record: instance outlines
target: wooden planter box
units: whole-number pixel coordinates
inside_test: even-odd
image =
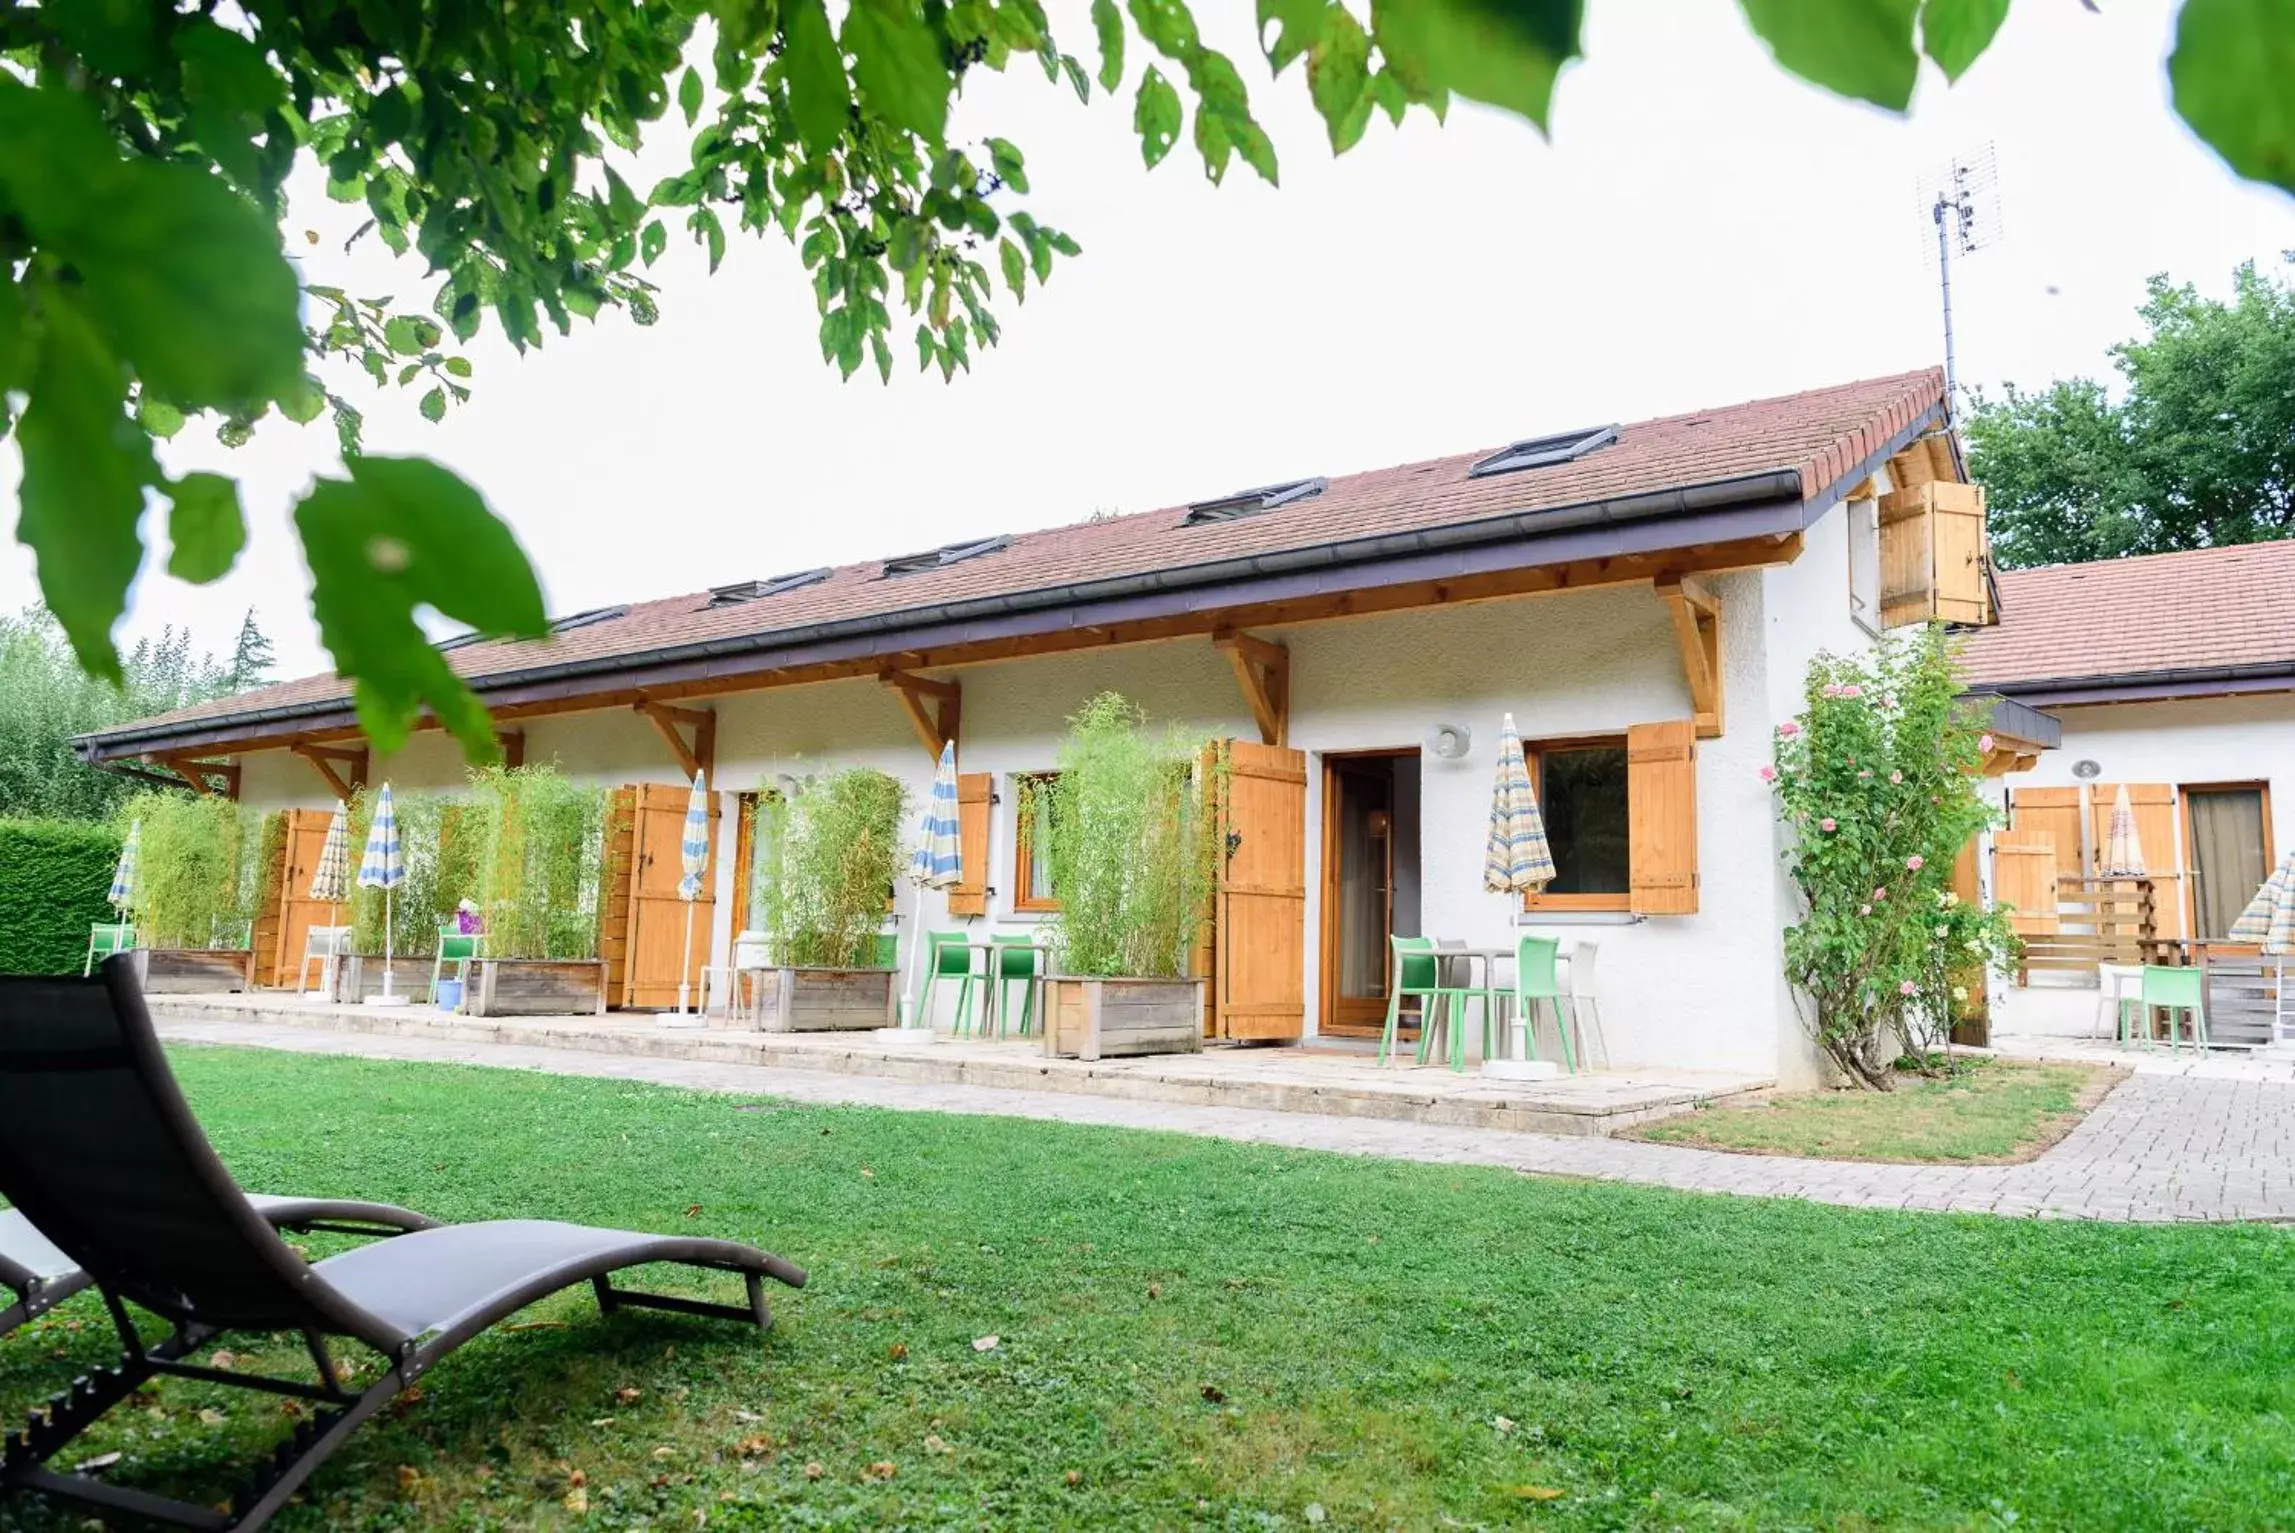
[[[603,959],[569,960],[530,960],[486,958],[470,962],[462,1010],[472,1016],[534,1016],[603,1015],[606,1010],[606,965]]]
[[[383,993],[383,976],[386,964],[382,956],[353,954],[338,960],[332,999],[343,1004],[357,1004]],[[432,976],[433,959],[428,956],[393,957],[388,961],[392,994],[420,1004],[426,1000]],[[310,965],[311,978],[317,980],[319,964]]]
[[[131,950],[140,989],[147,994],[224,993],[252,990],[254,954],[251,949],[160,949],[140,948]]]
[[[1045,1054],[1090,1059],[1201,1051],[1203,1008],[1202,981],[1186,979],[1082,978],[1055,976],[1044,981],[1043,1032]]]
[[[783,967],[758,973],[759,1030],[779,1032],[806,1031],[871,1030],[896,1026],[895,1000],[898,971],[890,968],[837,969]]]

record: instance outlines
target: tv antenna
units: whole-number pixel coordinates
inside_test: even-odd
[[[1944,340],[1947,428],[1951,426],[1958,394],[1953,316],[1952,273],[1954,257],[1966,257],[1997,243],[2003,235],[1997,172],[1992,146],[1989,141],[1972,151],[1955,155],[1944,167],[1919,183],[1920,203],[1934,226],[1939,273]]]

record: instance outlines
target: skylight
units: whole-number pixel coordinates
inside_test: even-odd
[[[833,573],[829,567],[784,574],[760,580],[750,580],[712,588],[708,607],[716,608],[750,602],[825,581]]]
[[[626,616],[629,608],[625,605],[586,610],[564,617],[551,620],[548,631],[553,635],[562,634],[599,623]]]
[[[1010,537],[1000,535],[956,543],[924,552],[887,559],[882,566],[882,577],[891,578],[945,567],[976,557],[1003,549],[1009,545]]]
[[[1190,503],[1182,526],[1196,526],[1231,521],[1317,496],[1328,487],[1327,478],[1317,477],[1265,486],[1210,500]]]
[[[472,630],[437,641],[433,647],[440,652],[447,652],[481,642],[491,636],[479,630]]]
[[[1617,440],[1619,427],[1613,424],[1597,428],[1584,428],[1517,442],[1502,451],[1475,463],[1468,477],[1483,477],[1569,462]]]

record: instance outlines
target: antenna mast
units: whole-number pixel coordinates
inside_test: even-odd
[[[1921,197],[1934,227],[1940,283],[1946,381],[1945,409],[1947,429],[1954,425],[1958,395],[1956,350],[1953,321],[1952,266],[1954,255],[1968,256],[1996,242],[2002,236],[1996,170],[1991,144],[1987,143],[1973,153],[1957,155],[1939,173],[1921,186]]]

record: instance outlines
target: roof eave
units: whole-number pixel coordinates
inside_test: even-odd
[[[2258,695],[2295,690],[2295,658],[2243,666],[2171,669],[2131,673],[2101,673],[2088,676],[1985,683],[1983,689],[2016,698],[2037,708]]]

